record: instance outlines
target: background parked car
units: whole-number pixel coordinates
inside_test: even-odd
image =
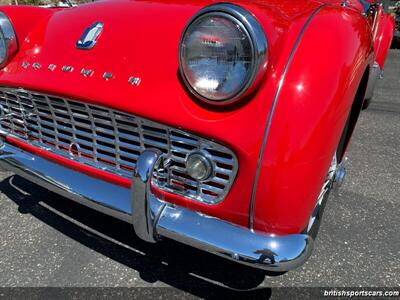
[[[393,10],[393,16],[395,20],[395,24],[396,24],[393,42],[393,48],[400,48],[400,1],[397,1]]]

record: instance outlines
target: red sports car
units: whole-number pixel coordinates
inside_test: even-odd
[[[135,0],[113,0],[96,2],[69,8],[44,8],[24,6],[0,6],[0,166],[73,200],[132,224],[133,230],[140,238],[153,243],[163,238],[169,238],[250,266],[278,272],[290,270],[304,263],[311,253],[325,202],[331,188],[342,184],[345,174],[345,152],[362,107],[368,105],[376,80],[381,74],[394,30],[394,21],[375,1],[351,0],[267,0],[219,2],[208,0]]]

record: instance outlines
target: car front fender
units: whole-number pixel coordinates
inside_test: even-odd
[[[304,229],[315,206],[333,156],[336,150],[357,91],[364,73],[372,62],[372,41],[370,28],[366,18],[352,8],[334,7],[324,7],[311,19],[302,34],[288,64],[286,73],[282,75],[275,99],[274,107],[267,122],[263,144],[260,155],[258,174],[255,181],[250,216],[250,224],[253,229],[281,234],[300,232]]]

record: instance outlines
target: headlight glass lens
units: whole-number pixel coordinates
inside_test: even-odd
[[[7,57],[7,47],[6,42],[3,34],[0,29],[0,65],[4,63]]]
[[[199,95],[207,100],[215,102],[224,102],[238,95],[246,86],[251,79],[253,68],[253,47],[251,39],[245,28],[240,22],[230,15],[223,13],[217,12],[203,15],[193,21],[193,22],[187,29],[182,39],[180,60],[182,73],[189,86]]]
[[[12,25],[10,21],[6,15],[2,12],[0,12],[0,69],[4,67],[18,50],[18,45],[16,36]]]

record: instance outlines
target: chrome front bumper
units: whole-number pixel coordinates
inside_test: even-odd
[[[149,242],[156,242],[163,236],[249,266],[279,272],[291,270],[303,264],[310,255],[313,247],[313,240],[309,235],[299,234],[280,236],[252,231],[246,228],[213,217],[164,202],[156,197],[151,191],[150,182],[153,169],[163,158],[160,152],[156,150],[147,150],[142,153],[137,162],[137,168],[133,177],[131,190],[95,178],[73,170],[26,152],[7,143],[0,141],[0,166],[52,191],[97,210],[133,224],[134,230],[139,237]]]

